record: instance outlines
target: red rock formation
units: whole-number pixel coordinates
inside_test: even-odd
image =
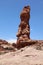
[[[30,7],[29,6],[25,6],[22,11],[20,15],[21,22],[20,23],[17,35],[17,45],[20,44],[21,44],[21,41],[22,43],[27,41],[30,40],[30,27],[29,23],[30,15]]]
[[[4,51],[4,49],[1,45],[0,47],[0,51]]]
[[[22,43],[20,42],[26,41],[30,39],[30,27],[29,23],[30,15],[30,7],[29,6],[25,6],[23,9],[23,10],[20,15],[21,22],[20,23],[17,35],[18,39],[17,40],[17,44]]]
[[[8,44],[8,42],[4,40],[0,39],[0,45],[4,44]]]
[[[12,43],[12,45],[15,49],[17,45],[14,43]]]
[[[11,46],[13,45],[9,43],[5,40],[0,39],[0,51],[4,51],[5,53],[5,51],[10,52],[11,51],[15,51],[15,47],[13,46]]]

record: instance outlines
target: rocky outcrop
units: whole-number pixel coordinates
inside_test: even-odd
[[[4,44],[8,44],[9,43],[5,40],[0,39],[0,45]]]
[[[0,65],[43,65],[43,51],[41,50],[37,50],[33,47],[35,46],[27,46],[23,48],[20,48],[22,49],[15,51],[17,52],[11,52],[4,55],[0,55]]]
[[[26,41],[30,40],[30,27],[29,23],[30,15],[30,7],[29,6],[25,6],[23,9],[23,10],[20,15],[21,22],[20,23],[17,35],[17,44],[20,44],[22,42],[28,42]]]
[[[0,44],[0,51],[4,51],[4,49]]]
[[[0,39],[0,54],[4,54],[3,53],[15,51],[15,47],[11,44],[9,43],[5,40]]]
[[[21,22],[20,23],[17,35],[17,47],[18,49],[32,44],[34,44],[38,41],[31,40],[30,37],[30,27],[29,23],[30,15],[30,6],[25,6],[22,11],[20,15]]]
[[[5,51],[4,46],[9,44],[7,41],[0,39],[0,51]]]
[[[17,44],[16,43],[12,43],[12,46],[15,48],[17,48]]]

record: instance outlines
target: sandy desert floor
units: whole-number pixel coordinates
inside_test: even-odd
[[[41,50],[37,50],[33,47],[29,46],[31,47],[26,46],[28,47],[25,47],[15,52],[10,52],[3,55],[0,55],[0,65],[43,65],[43,51]]]

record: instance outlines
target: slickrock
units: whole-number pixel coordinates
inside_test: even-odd
[[[41,50],[37,50],[33,47],[35,46],[27,46],[23,48],[20,48],[22,49],[15,51],[17,52],[12,52],[2,55],[0,55],[0,65],[25,65],[23,64],[28,65],[43,65],[43,51]]]

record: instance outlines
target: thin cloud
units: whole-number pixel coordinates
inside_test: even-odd
[[[17,39],[10,39],[6,41],[8,41],[8,42],[12,44],[12,43],[16,43]]]

